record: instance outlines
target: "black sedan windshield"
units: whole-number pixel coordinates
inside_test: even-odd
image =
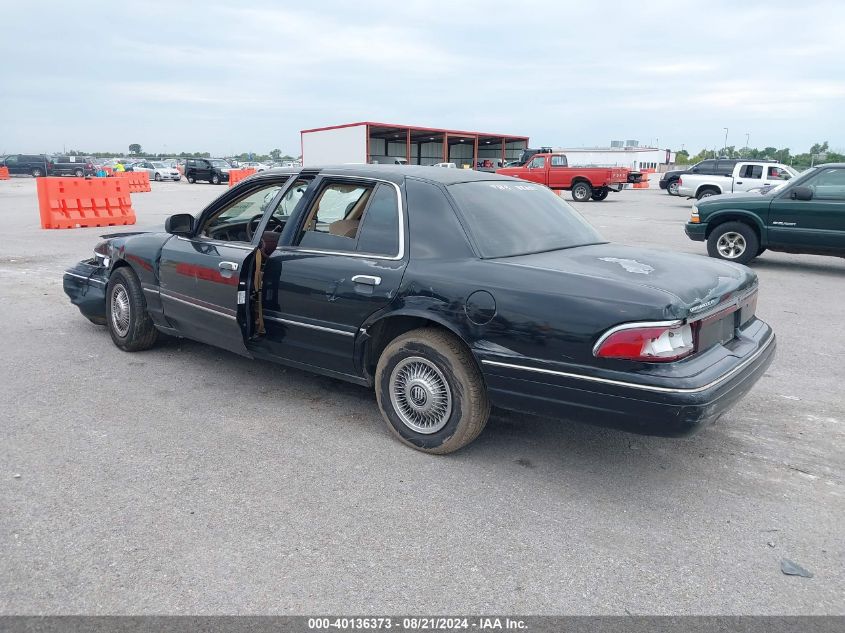
[[[594,228],[573,208],[545,187],[529,183],[512,182],[501,180],[468,182],[451,185],[448,189],[458,204],[482,257],[489,258],[513,256],[605,242]]]

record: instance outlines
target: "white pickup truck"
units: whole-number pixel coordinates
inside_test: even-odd
[[[731,175],[727,176],[684,173],[678,181],[678,195],[699,199],[724,193],[739,192],[780,184],[797,175],[796,171],[790,167],[779,163],[747,161],[737,163]]]

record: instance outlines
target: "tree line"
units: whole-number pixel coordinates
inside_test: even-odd
[[[831,150],[827,141],[813,144],[808,152],[792,154],[790,148],[784,148],[766,147],[761,149],[753,148],[739,148],[732,146],[720,149],[703,149],[698,153],[692,156],[685,150],[681,150],[676,153],[676,164],[681,165],[698,163],[703,160],[722,157],[736,159],[772,159],[800,170],[821,163],[845,162],[845,155]]]
[[[129,146],[129,152],[88,152],[80,150],[72,150],[66,155],[99,158],[125,157],[168,158],[211,158],[212,154],[208,152],[192,152],[144,153],[141,145],[136,143]],[[265,155],[253,152],[243,152],[239,154],[226,157],[240,162],[247,161],[256,161],[260,162],[272,160],[277,161],[290,161],[297,160],[297,157],[285,154],[279,149],[274,149]]]

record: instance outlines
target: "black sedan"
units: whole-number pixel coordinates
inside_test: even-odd
[[[199,340],[249,357],[262,358],[374,388],[387,427],[404,443],[429,453],[448,453],[469,444],[484,428],[491,406],[562,417],[648,434],[683,436],[716,419],[749,390],[770,364],[776,347],[772,328],[756,317],[757,277],[747,267],[700,257],[608,244],[575,210],[545,187],[498,175],[467,170],[372,165],[273,170],[254,175],[218,198],[196,217],[184,213],[168,218],[163,232],[113,234],[94,248],[94,256],[65,272],[64,290],[90,321],[106,325],[116,346],[131,353],[152,347],[160,333]]]

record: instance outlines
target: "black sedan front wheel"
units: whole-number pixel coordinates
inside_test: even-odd
[[[679,184],[677,179],[670,181],[667,186],[667,194],[674,196],[679,196]]]
[[[603,187],[597,190],[594,190],[590,198],[595,201],[601,201],[605,200],[608,196],[610,191],[607,187]]]
[[[109,280],[106,293],[106,302],[107,323],[110,335],[116,346],[126,351],[132,352],[146,350],[153,346],[157,339],[158,332],[148,314],[140,282],[134,272],[125,266],[114,271]]]
[[[468,349],[452,333],[432,328],[423,328],[406,333],[393,340],[381,354],[376,371],[375,386],[378,404],[389,429],[399,440],[415,449],[432,454],[444,454],[453,452],[472,442],[483,430],[490,413],[490,405],[480,371]]]

